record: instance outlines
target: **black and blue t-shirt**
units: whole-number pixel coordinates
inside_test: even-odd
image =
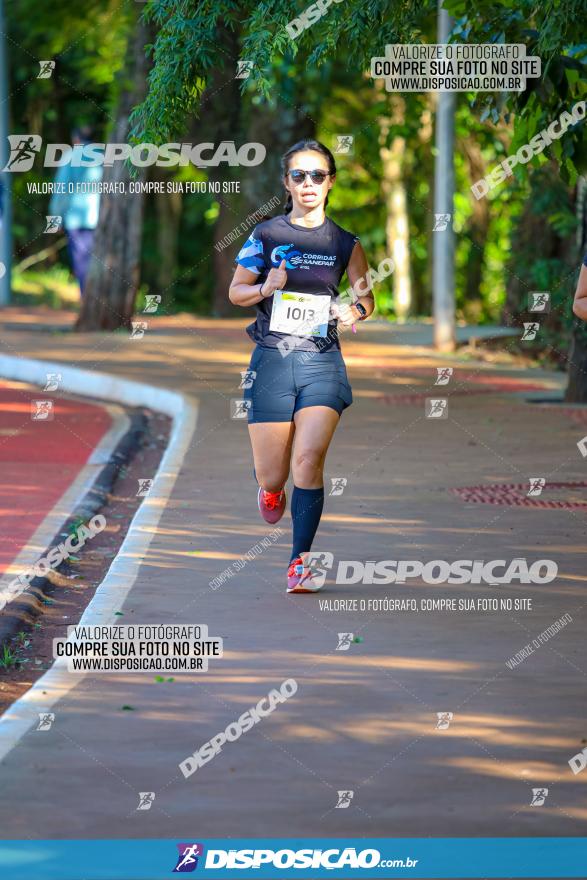
[[[318,227],[306,228],[292,223],[286,214],[265,221],[257,225],[237,256],[235,262],[258,275],[256,283],[261,283],[266,279],[270,269],[279,267],[284,258],[286,262],[287,283],[284,289],[308,294],[337,296],[340,282],[347,268],[357,237],[339,226],[327,217]],[[276,348],[286,334],[269,330],[273,298],[271,295],[256,305],[256,321],[247,327],[247,334],[261,347]],[[300,341],[299,348],[313,351],[340,348],[335,320],[330,320],[326,337],[307,337]]]

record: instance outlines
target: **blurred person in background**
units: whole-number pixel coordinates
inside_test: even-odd
[[[60,215],[67,238],[71,266],[80,288],[80,294],[83,294],[94,242],[95,230],[98,224],[100,197],[100,193],[90,191],[99,187],[81,187],[79,192],[77,184],[87,184],[98,183],[102,180],[103,169],[101,165],[91,167],[77,166],[69,160],[74,157],[68,156],[68,161],[59,167],[54,182],[65,184],[63,192],[53,193],[48,210],[51,215]],[[91,126],[83,125],[72,130],[72,153],[83,153],[85,145],[92,142],[93,132]],[[69,184],[73,184],[73,192],[68,192]]]

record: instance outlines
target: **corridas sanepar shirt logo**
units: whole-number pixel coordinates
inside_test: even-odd
[[[286,259],[286,269],[309,269],[314,266],[321,266],[334,267],[336,260],[336,255],[321,254],[310,252],[303,252],[297,249],[293,243],[280,245],[272,250],[270,259],[273,266],[279,266],[282,260]]]

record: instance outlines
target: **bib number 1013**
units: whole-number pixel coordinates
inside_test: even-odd
[[[314,309],[306,308],[301,308],[297,306],[287,306],[286,317],[288,320],[308,322],[309,323],[313,321],[316,317],[316,313]]]

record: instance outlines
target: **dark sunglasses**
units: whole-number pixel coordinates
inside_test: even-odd
[[[329,173],[319,169],[308,171],[297,169],[287,171],[295,185],[305,182],[306,176],[308,174],[312,182],[319,185],[323,184],[327,177],[330,176]]]

